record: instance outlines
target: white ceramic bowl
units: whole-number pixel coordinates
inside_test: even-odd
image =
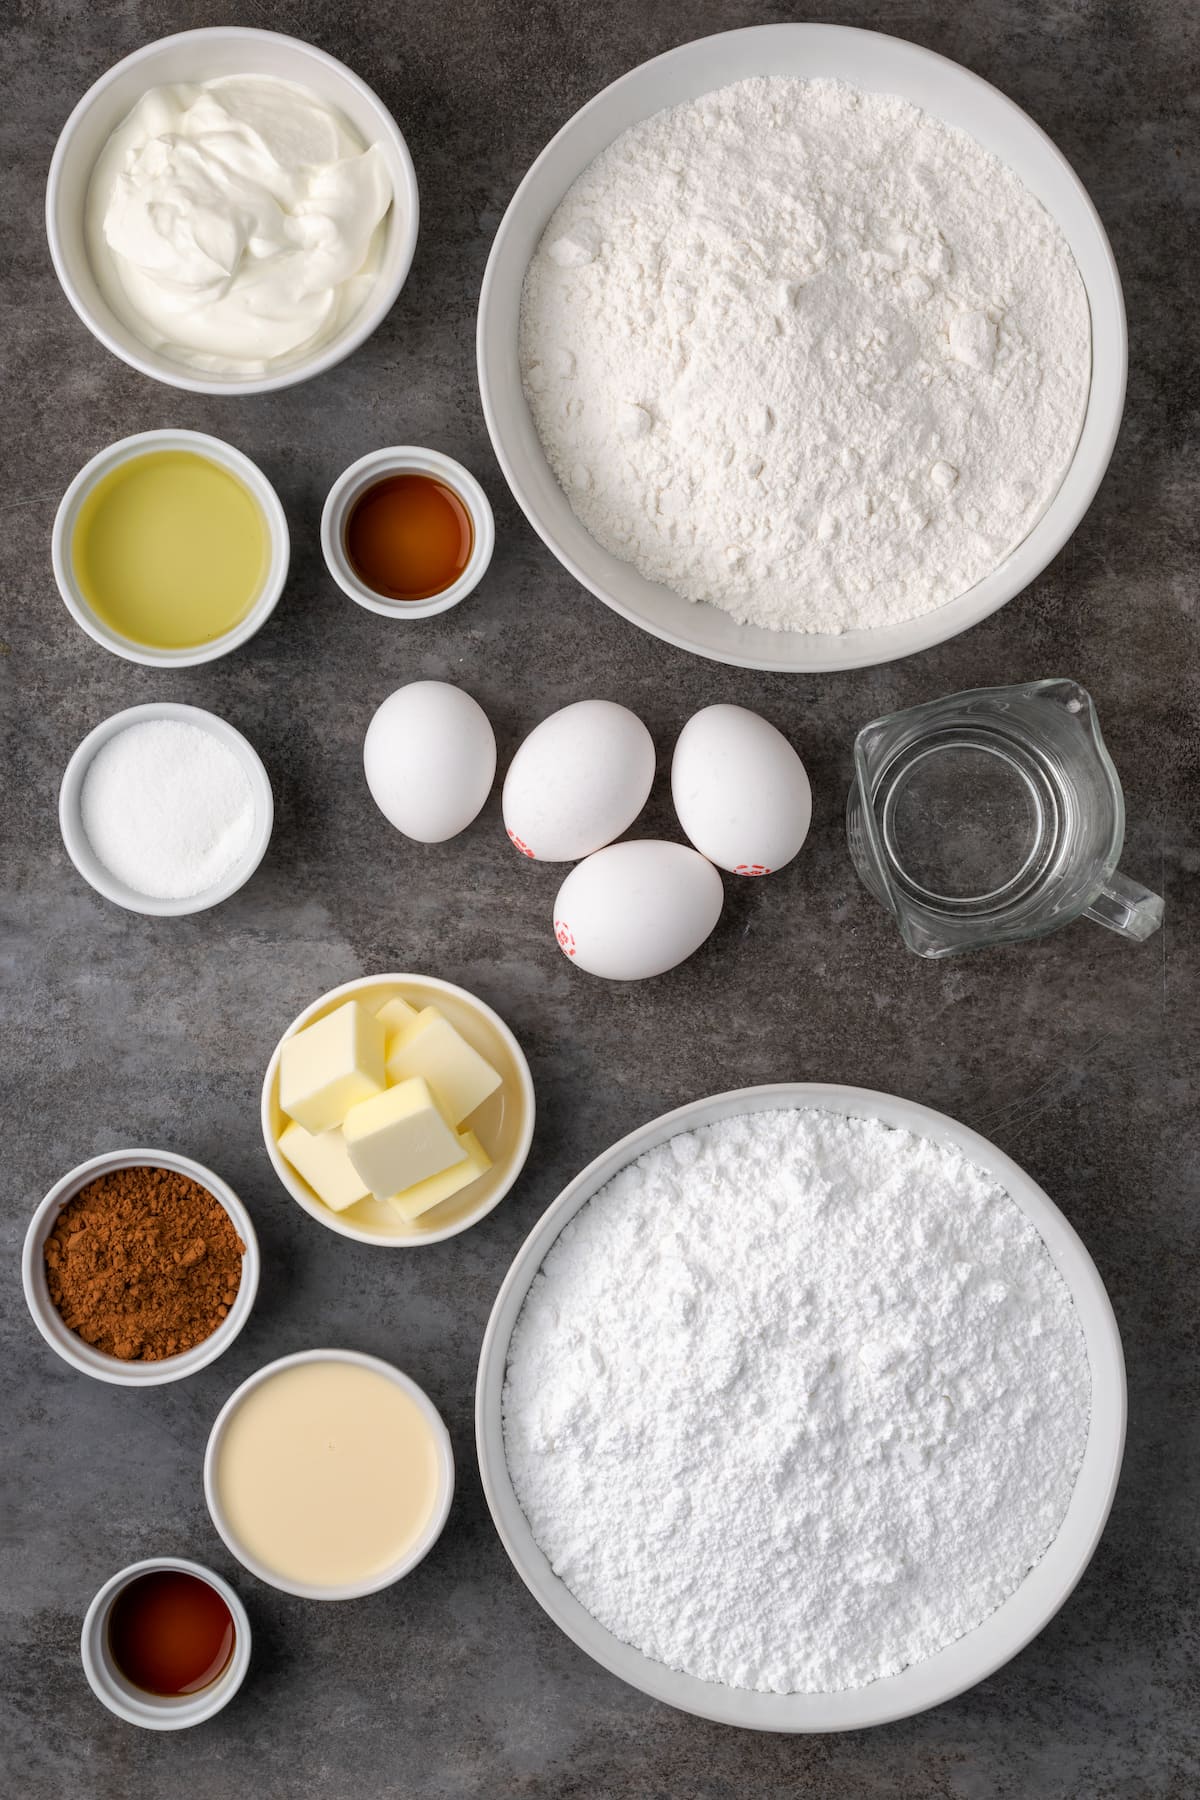
[[[462,464],[438,451],[415,446],[395,446],[368,453],[345,470],[329,492],[322,514],[321,539],[325,562],[334,580],[351,599],[367,610],[391,618],[413,619],[430,617],[450,609],[472,592],[484,575],[493,555],[495,532],[492,508],[480,484]],[[419,473],[432,476],[456,492],[471,518],[474,538],[471,556],[459,579],[441,592],[421,601],[396,600],[379,594],[360,579],[350,563],[345,547],[345,526],[351,508],[364,490],[389,474]]]
[[[243,644],[257,632],[273,612],[285,584],[290,561],[290,538],[286,518],[275,490],[254,462],[224,440],[193,431],[166,429],[138,433],[105,447],[80,470],[60,501],[52,533],[52,565],[60,594],[74,619],[96,643],[128,661],[163,668],[192,667],[220,658]],[[93,609],[74,576],[72,542],[80,509],[94,486],[120,464],[152,451],[190,451],[230,471],[252,494],[262,509],[270,544],[268,568],[261,590],[244,618],[228,632],[203,645],[179,649],[159,649],[139,643],[114,630]]]
[[[81,1653],[85,1674],[94,1693],[110,1711],[126,1722],[150,1730],[177,1730],[197,1725],[223,1709],[241,1688],[251,1657],[251,1628],[244,1606],[233,1588],[219,1575],[188,1559],[165,1557],[148,1559],[127,1567],[109,1579],[94,1598],[85,1617],[81,1637]],[[174,1697],[149,1694],[127,1681],[115,1664],[109,1650],[107,1625],[111,1609],[119,1593],[135,1578],[161,1570],[185,1572],[203,1580],[219,1594],[229,1608],[234,1621],[235,1641],[230,1663],[215,1681],[196,1694]]]
[[[273,794],[264,765],[247,739],[229,723],[204,709],[171,702],[154,702],[126,709],[97,725],[76,748],[64,771],[59,798],[59,822],[64,844],[75,868],[102,897],[130,911],[158,917],[176,917],[197,913],[223,902],[244,885],[259,866],[269,844],[273,822]],[[116,877],[96,856],[83,826],[80,800],[88,767],[101,746],[127,727],[155,720],[168,720],[192,725],[211,733],[238,758],[250,783],[254,799],[255,817],[254,834],[246,851],[221,882],[183,899],[164,899],[141,894]]]
[[[248,1211],[231,1187],[205,1166],[183,1155],[155,1149],[131,1149],[100,1154],[65,1174],[46,1195],[32,1217],[24,1241],[22,1273],[25,1298],[38,1331],[57,1354],[78,1371],[114,1385],[144,1388],[177,1381],[193,1374],[216,1360],[239,1335],[254,1305],[260,1275],[260,1255],[256,1233]],[[208,1190],[225,1210],[245,1248],[238,1294],[225,1319],[207,1339],[186,1352],[154,1362],[124,1361],[97,1351],[66,1325],[49,1295],[42,1249],[63,1207],[88,1183],[118,1169],[147,1166],[167,1169],[183,1174]]]
[[[1122,1461],[1126,1412],[1125,1373],[1118,1329],[1102,1281],[1079,1237],[1046,1195],[1015,1163],[975,1132],[921,1105],[878,1093],[835,1085],[796,1082],[730,1092],[680,1108],[630,1134],[586,1167],[551,1205],[516,1256],[495,1303],[482,1346],[476,1397],[477,1445],[484,1490],[502,1541],[523,1580],[550,1618],[603,1667],[660,1701],[722,1723],[778,1732],[840,1731],[881,1724],[940,1704],[992,1674],[1040,1632],[1075,1587],[1094,1552],[1110,1510]],[[1040,1233],[1075,1302],[1086,1341],[1092,1381],[1092,1410],[1085,1453],[1068,1510],[1054,1543],[1009,1599],[977,1628],[936,1655],[866,1687],[829,1694],[767,1694],[713,1684],[668,1668],[618,1639],[588,1614],[552,1569],[536,1543],[512,1486],[505,1458],[500,1402],[510,1337],[530,1285],[559,1232],[599,1188],[642,1153],[680,1133],[729,1116],[790,1107],[818,1109],[872,1119],[955,1148],[1000,1183]]]
[[[336,1349],[316,1349],[279,1358],[255,1372],[234,1391],[219,1413],[210,1432],[204,1463],[204,1492],[213,1523],[230,1552],[258,1579],[280,1590],[305,1599],[327,1601],[353,1600],[392,1585],[408,1575],[426,1556],[443,1531],[452,1504],[455,1481],[453,1449],[441,1415],[423,1390],[407,1375],[381,1359],[358,1352]],[[216,1475],[221,1442],[232,1415],[249,1392],[283,1369],[318,1362],[350,1363],[386,1377],[400,1387],[418,1407],[431,1429],[439,1462],[439,1488],[433,1510],[421,1534],[394,1564],[361,1582],[334,1586],[318,1586],[290,1580],[259,1561],[238,1539],[221,1504]],[[352,1530],[353,1520],[339,1521],[337,1527]]]
[[[496,236],[485,273],[478,320],[477,356],[484,413],[500,465],[525,515],[562,564],[606,604],[644,629],[685,650],[729,664],[780,671],[828,671],[883,663],[928,648],[976,624],[1026,587],[1056,555],[1081,520],[1105,472],[1116,438],[1124,401],[1127,355],[1125,316],[1118,273],[1103,227],[1081,183],[1051,141],[1016,105],[961,66],[916,45],[875,32],[824,24],[778,24],[732,31],[681,46],[637,68],[602,91],[569,121],[535,161],[513,197]],[[545,457],[523,394],[517,356],[519,308],[525,272],[550,216],[576,178],[620,132],[661,110],[739,80],[755,76],[833,77],[872,91],[901,95],[944,122],[965,130],[1012,168],[1061,226],[1080,269],[1092,311],[1092,382],[1085,421],[1072,463],[1053,501],[1023,543],[989,577],[941,608],[904,624],[837,635],[786,632],[739,624],[714,606],[690,603],[600,547],[575,516]]]
[[[418,1008],[435,1004],[458,1030],[502,1075],[502,1085],[468,1121],[493,1160],[486,1175],[431,1211],[428,1225],[405,1225],[387,1204],[370,1196],[340,1213],[329,1209],[283,1157],[276,1140],[287,1123],[278,1103],[280,1044],[275,1047],[264,1078],[260,1114],[265,1147],[279,1180],[302,1208],[329,1229],[357,1241],[385,1247],[410,1247],[437,1243],[465,1231],[491,1212],[515,1184],[529,1153],[534,1129],[536,1101],[527,1060],[511,1030],[489,1006],[462,988],[434,977],[397,973],[356,979],[333,989],[305,1009],[282,1034],[286,1039],[353,997],[380,1005],[397,994]]]
[[[417,186],[408,146],[388,109],[358,76],[322,50],[290,36],[254,28],[218,26],[179,33],[147,44],[109,69],[82,97],[62,129],[52,158],[46,196],[46,223],[53,266],[69,302],[92,334],[112,352],[144,375],[191,392],[244,395],[269,391],[294,384],[324,372],[352,353],[380,324],[401,292],[416,248],[419,212]],[[236,74],[258,74],[301,84],[344,115],[365,145],[379,144],[393,185],[393,206],[387,217],[378,269],[368,298],[331,341],[259,375],[224,375],[192,370],[142,342],[108,307],[93,276],[85,240],[85,203],[93,167],[104,144],[144,92],[157,85],[194,82]]]

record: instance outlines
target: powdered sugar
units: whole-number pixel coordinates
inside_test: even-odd
[[[674,1668],[732,1686],[788,1693],[855,1688],[931,1655],[987,1618],[1043,1555],[1064,1516],[1086,1441],[1091,1387],[1083,1334],[1068,1291],[1030,1222],[1002,1188],[952,1150],[874,1122],[809,1110],[739,1116],[673,1139],[623,1170],[564,1228],[532,1285],[513,1333],[503,1402],[506,1455],[517,1495],[543,1552],[582,1605],[620,1638]]]
[[[551,219],[526,278],[519,349],[526,394],[548,457],[579,518],[600,543],[654,580],[760,626],[815,631],[881,626],[926,613],[977,583],[1027,535],[1058,489],[1077,442],[1090,382],[1090,322],[1084,285],[1061,230],[1013,173],[977,143],[897,97],[864,93],[838,82],[780,78],[743,81],[649,119],[619,136],[576,181]]]

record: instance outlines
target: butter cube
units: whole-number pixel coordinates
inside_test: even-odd
[[[386,1002],[378,1011],[376,1015],[384,1026],[386,1037],[389,1043],[396,1033],[414,1021],[418,1015],[418,1010],[401,997],[397,996]]]
[[[437,1106],[426,1081],[413,1077],[351,1108],[342,1126],[349,1157],[359,1176],[379,1199],[385,1199],[466,1160],[467,1152]]]
[[[282,1043],[279,1076],[279,1098],[282,1111],[315,1136],[340,1125],[351,1107],[379,1093],[385,1086],[385,1027],[356,1001],[348,1001],[331,1013]]]
[[[501,1085],[501,1076],[459,1033],[435,1006],[424,1009],[388,1043],[386,1068],[389,1081],[401,1081],[418,1075],[425,1078],[441,1110],[456,1127]]]
[[[467,1131],[459,1134],[459,1140],[466,1152],[466,1161],[418,1183],[402,1192],[389,1197],[389,1204],[402,1220],[409,1223],[474,1182],[492,1166],[492,1160],[473,1132]]]
[[[315,1136],[294,1122],[288,1125],[278,1140],[282,1154],[325,1204],[334,1211],[342,1211],[367,1196],[369,1190],[355,1170],[348,1153],[342,1131],[338,1127]]]

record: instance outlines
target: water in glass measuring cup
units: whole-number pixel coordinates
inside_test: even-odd
[[[1050,680],[1008,688],[972,690],[875,721],[860,732],[855,747],[856,778],[848,803],[848,836],[855,865],[868,888],[893,912],[909,948],[928,957],[1041,935],[1084,914],[1133,939],[1146,938],[1162,921],[1162,901],[1116,872],[1124,837],[1124,800],[1087,691],[1070,680]]]

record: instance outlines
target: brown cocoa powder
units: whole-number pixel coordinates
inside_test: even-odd
[[[207,1339],[226,1316],[238,1293],[245,1247],[224,1208],[209,1191],[185,1175],[163,1168],[136,1166],[115,1170],[89,1183],[63,1207],[45,1243],[44,1258],[49,1293],[65,1324],[96,1350],[126,1361],[155,1361],[184,1352]]]

